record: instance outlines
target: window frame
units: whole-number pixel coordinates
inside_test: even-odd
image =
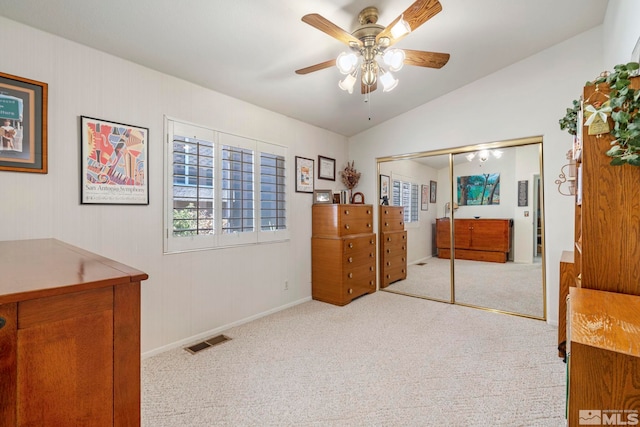
[[[290,210],[291,198],[288,180],[291,162],[287,147],[219,131],[173,118],[165,116],[165,132],[166,137],[163,157],[164,167],[164,214],[163,218],[164,238],[163,253],[167,254],[198,250],[203,250],[286,241],[290,239]],[[214,161],[212,182],[213,186],[213,234],[185,236],[175,236],[173,232],[174,198],[174,166],[173,151],[174,135],[212,142]],[[253,162],[252,193],[253,207],[253,231],[224,233],[222,231],[223,212],[222,205],[223,180],[222,165],[222,146],[231,146],[251,150]],[[284,160],[284,190],[283,194],[284,200],[284,229],[261,230],[261,169],[260,165],[261,153],[281,156]]]

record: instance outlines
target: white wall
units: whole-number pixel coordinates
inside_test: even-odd
[[[100,52],[33,29],[0,17],[0,37],[5,47],[0,63],[3,72],[49,83],[49,171],[47,175],[7,172],[0,172],[0,240],[10,240],[53,237],[130,265],[148,273],[151,278],[142,285],[142,350],[148,355],[168,347],[225,329],[231,325],[311,298],[310,279],[311,195],[291,191],[289,209],[291,236],[290,242],[168,255],[162,255],[163,205],[163,114],[230,133],[288,146],[290,166],[295,155],[316,159],[319,154],[336,159],[337,170],[345,166],[347,153],[346,138]],[[149,158],[150,202],[149,206],[113,206],[79,205],[79,118],[80,114],[149,128]],[[316,182],[316,188],[343,189],[339,179],[335,182],[325,181]],[[370,200],[375,195],[373,190],[364,196]],[[289,290],[283,290],[287,279]]]
[[[566,160],[565,155],[571,144],[570,135],[559,129],[558,120],[565,115],[565,110],[581,93],[585,81],[595,78],[602,70],[602,26],[593,29],[464,87],[349,139],[349,154],[362,168],[362,188],[370,192],[375,190],[376,158],[381,157],[541,135],[543,139],[543,166],[546,230],[546,254],[547,316],[550,323],[557,324],[558,302],[559,259],[563,250],[573,250],[573,199],[558,194],[554,181]],[[445,66],[440,72],[446,72]]]
[[[617,64],[626,63],[631,60],[631,55],[640,36],[640,3],[636,0],[609,0],[606,15],[603,26],[604,64],[606,64],[605,69],[610,70]],[[634,57],[634,61],[638,62],[638,57]]]

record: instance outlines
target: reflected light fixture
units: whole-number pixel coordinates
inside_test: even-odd
[[[486,162],[492,156],[497,159],[501,158],[503,151],[495,149],[493,150],[481,150],[476,152],[468,153],[465,157],[469,162],[473,161],[476,156],[478,157],[478,161],[482,163]]]

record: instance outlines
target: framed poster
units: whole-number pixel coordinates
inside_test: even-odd
[[[149,205],[148,164],[148,129],[89,117],[81,116],[81,204],[104,204]]]
[[[387,200],[386,201],[388,202],[390,198],[390,176],[380,174],[380,199],[383,201]]]
[[[435,181],[430,181],[430,203],[436,203],[437,197],[437,182]]]
[[[430,186],[426,185],[422,184],[424,185],[421,185],[421,210],[426,211],[428,210],[428,205],[430,201],[429,194],[429,192]]]
[[[295,179],[296,180],[295,187],[295,192],[309,193],[313,193],[314,187],[314,160],[302,157],[295,156],[295,166],[296,170]]]
[[[8,74],[0,73],[0,170],[22,172],[47,173],[47,118],[48,84]]]
[[[500,205],[500,173],[488,173],[483,175],[457,176],[458,200],[459,206]]]
[[[330,158],[322,156],[318,156],[318,178],[321,179],[335,181],[335,159]]]

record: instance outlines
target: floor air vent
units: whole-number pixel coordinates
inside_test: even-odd
[[[201,342],[185,348],[185,350],[193,354],[201,351],[211,347],[225,342],[232,339],[224,335],[219,335],[214,337],[209,338]]]

